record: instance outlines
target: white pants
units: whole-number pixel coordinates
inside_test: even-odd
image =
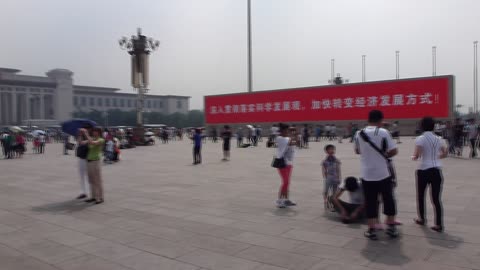
[[[83,194],[87,195],[89,198],[90,192],[90,187],[88,178],[87,165],[87,160],[85,159],[80,159],[79,157],[79,166],[80,182],[82,193]]]

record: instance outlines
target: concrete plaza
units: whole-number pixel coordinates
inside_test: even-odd
[[[413,149],[413,139],[405,137],[399,146],[400,154],[395,159],[399,180],[397,193],[401,236],[399,239],[390,240],[381,232],[379,242],[367,241],[363,235],[366,225],[345,225],[340,223],[329,213],[324,212],[322,200],[322,181],[320,163],[324,157],[323,148],[326,142],[310,143],[310,149],[297,150],[290,195],[299,205],[288,209],[278,209],[273,206],[280,182],[277,172],[270,166],[273,150],[265,148],[265,141],[256,148],[241,149],[233,148],[231,162],[222,162],[221,144],[208,142],[203,149],[204,164],[193,167],[190,141],[174,142],[122,151],[122,162],[102,167],[106,202],[101,205],[90,205],[73,199],[81,192],[76,159],[73,155],[63,156],[60,144],[48,144],[45,155],[26,154],[23,159],[0,160],[0,270],[84,270],[133,270],[168,269],[182,270],[207,269],[216,270],[239,269],[249,270],[390,269],[480,269],[480,160],[449,158],[444,161],[444,182],[443,197],[446,233],[440,234],[411,223],[416,214],[414,171],[417,164],[409,159]],[[359,175],[359,158],[352,152],[352,143],[337,144],[337,156],[342,162],[343,176]],[[433,220],[432,208],[427,200],[429,221]]]

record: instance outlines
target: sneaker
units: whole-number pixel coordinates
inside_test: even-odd
[[[287,204],[286,206],[285,201],[284,199],[278,199],[276,202],[276,206],[279,208],[286,208]]]
[[[396,230],[396,226],[389,225],[387,229],[386,230],[386,234],[392,238],[397,238],[399,235],[399,233],[397,229]]]
[[[374,228],[369,228],[364,234],[365,237],[370,239],[371,240],[378,240],[378,238]]]
[[[294,206],[298,205],[294,202],[288,199],[284,201],[285,205],[288,206]]]

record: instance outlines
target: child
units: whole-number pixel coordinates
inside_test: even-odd
[[[339,211],[343,223],[348,223],[357,221],[363,218],[364,214],[364,198],[361,183],[357,178],[353,177],[347,177],[339,188],[339,189],[333,198],[333,203],[338,213]],[[339,200],[344,191],[348,192],[350,198],[349,203]]]
[[[337,189],[340,182],[341,173],[340,166],[340,162],[335,156],[335,150],[336,150],[334,145],[329,144],[325,146],[325,151],[327,155],[326,159],[322,163],[322,169],[324,180],[324,202],[326,207],[329,202],[328,194],[330,189],[332,189],[332,194],[336,194]],[[336,211],[333,208],[332,211]]]

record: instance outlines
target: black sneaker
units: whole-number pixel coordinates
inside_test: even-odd
[[[365,237],[370,239],[371,240],[378,240],[377,233],[376,235],[375,229],[371,228],[369,228],[364,234]]]
[[[389,225],[388,228],[387,228],[385,233],[392,238],[397,238],[399,235],[399,233],[397,229],[396,230],[396,226]]]

